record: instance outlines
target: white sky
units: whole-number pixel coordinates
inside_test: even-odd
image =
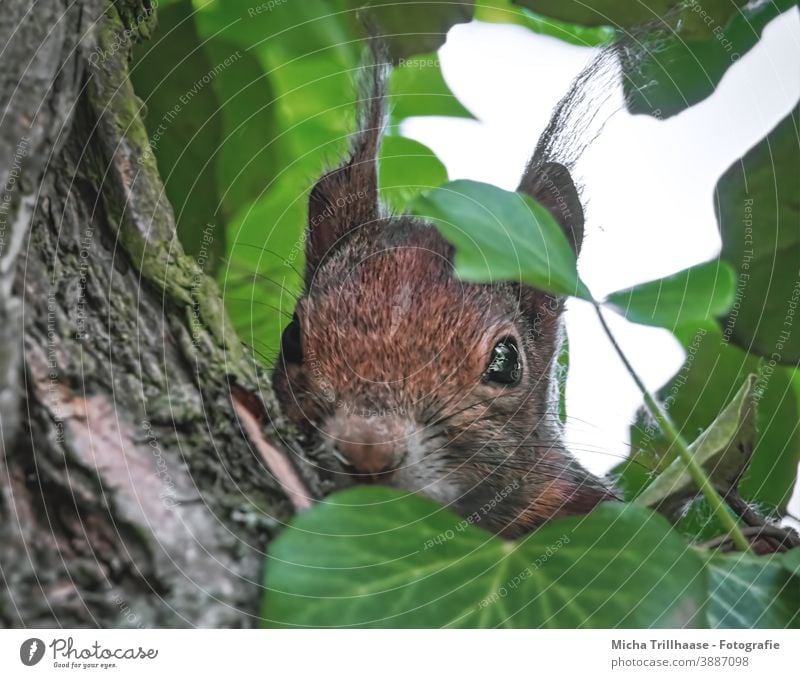
[[[720,246],[712,202],[713,188],[720,174],[785,116],[800,97],[800,14],[796,9],[782,15],[767,27],[759,44],[729,69],[713,96],[667,121],[622,112],[613,118],[579,168],[589,206],[586,238],[579,262],[579,272],[597,298],[624,287],[663,276],[714,257]],[[474,22],[453,27],[440,54],[445,79],[458,98],[478,117],[478,121],[447,118],[415,118],[404,122],[403,133],[431,147],[448,168],[450,180],[465,178],[489,182],[512,191],[553,106],[594,51],[533,33],[522,27]],[[570,369],[567,387],[568,441],[583,463],[595,472],[605,472],[627,453],[629,425],[642,398],[614,353],[588,304],[570,299],[567,316],[570,345]],[[650,389],[661,387],[683,362],[683,351],[669,331],[636,325],[609,311],[606,317],[625,352]]]

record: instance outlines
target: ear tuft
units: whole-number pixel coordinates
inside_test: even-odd
[[[578,191],[566,166],[556,162],[542,162],[528,166],[517,190],[526,194],[535,199],[547,209],[561,226],[575,253],[579,254],[582,243],[584,228],[584,215]]]
[[[306,235],[306,281],[311,280],[315,271],[326,256],[346,234],[360,225],[378,219],[379,213],[377,157],[384,126],[384,103],[387,72],[387,60],[378,42],[374,39],[371,43],[372,63],[364,68],[360,99],[359,130],[354,136],[348,160],[338,167],[325,173],[312,188],[309,199],[308,225]]]

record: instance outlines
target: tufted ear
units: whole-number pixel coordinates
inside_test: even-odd
[[[317,181],[310,193],[308,221],[306,233],[306,280],[308,284],[322,261],[352,229],[376,219],[379,213],[377,156],[384,125],[384,96],[386,73],[385,60],[373,49],[374,63],[364,71],[368,77],[360,99],[359,131],[354,135],[349,157],[341,166],[327,172]]]
[[[546,162],[536,163],[532,162],[526,169],[517,190],[526,194],[535,199],[547,209],[561,226],[576,255],[579,254],[583,238],[584,224],[584,215],[577,189],[566,166],[556,162]]]

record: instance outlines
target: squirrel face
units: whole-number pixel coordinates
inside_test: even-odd
[[[613,495],[607,487],[579,465],[563,446],[554,373],[561,340],[561,300],[518,283],[470,284],[455,277],[452,248],[433,226],[410,217],[382,215],[378,200],[376,159],[381,127],[382,82],[376,77],[351,157],[340,167],[324,175],[311,190],[306,245],[305,290],[284,335],[272,383],[285,414],[303,428],[316,433],[355,481],[381,483],[426,495],[450,506],[469,520],[508,537],[524,533],[556,515],[583,513]],[[552,211],[578,248],[583,216],[574,186],[564,166],[548,163],[526,171],[521,187]]]

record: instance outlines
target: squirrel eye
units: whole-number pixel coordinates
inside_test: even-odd
[[[296,314],[293,314],[291,322],[287,325],[282,334],[281,341],[281,358],[285,363],[292,364],[301,364],[303,359],[300,322]]]
[[[501,340],[494,346],[489,364],[484,374],[484,380],[506,385],[517,383],[521,377],[522,371],[522,364],[520,358],[519,351],[513,338],[508,337]]]

